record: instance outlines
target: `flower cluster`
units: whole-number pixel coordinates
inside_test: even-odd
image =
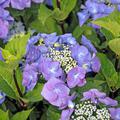
[[[70,104],[72,103],[72,101],[74,98],[74,94],[70,95],[70,88],[73,88],[77,86],[84,86],[86,83],[85,76],[86,78],[86,73],[91,72],[99,72],[100,68],[100,64],[99,60],[96,56],[97,51],[89,40],[84,36],[82,36],[82,45],[79,45],[76,40],[72,35],[73,34],[66,34],[58,36],[57,37],[56,33],[51,33],[53,34],[39,34],[30,38],[26,49],[27,50],[26,55],[26,64],[23,73],[23,86],[25,86],[27,90],[27,91],[32,90],[35,86],[37,82],[38,78],[38,76],[42,75],[45,79],[47,81],[44,86],[42,91],[41,94],[49,103],[62,109],[68,106],[74,106]]]
[[[16,0],[18,1],[14,0],[1,0],[0,2],[0,6],[4,8],[7,7],[9,7],[11,4],[12,8],[14,8],[20,10],[24,10],[22,9],[27,8],[31,7],[31,2],[40,3],[41,3],[45,0]]]
[[[106,97],[106,94],[97,90],[98,89],[92,89],[88,91],[83,93],[83,99],[81,99],[81,101],[77,104],[71,108],[64,110],[62,112],[61,116],[61,120],[111,120],[109,119],[114,118],[118,115],[116,115],[118,111],[117,109],[113,108],[108,108],[112,106],[117,106],[117,101],[112,99],[108,97]],[[116,114],[113,115],[113,111],[114,112],[117,111]],[[98,101],[100,100],[98,99],[104,99],[102,100],[104,101]],[[107,102],[102,102],[105,101]],[[116,118],[115,120],[117,120]]]
[[[11,17],[8,11],[1,7],[0,8],[0,37],[1,39],[5,39],[7,36],[9,30],[9,26],[11,22],[12,23],[14,19]]]
[[[107,5],[105,2],[106,1],[94,0],[88,0],[85,2],[85,6],[82,6],[82,9],[84,9],[80,12],[78,12],[79,23],[81,27],[89,18],[93,18],[91,19],[95,20],[102,17],[109,15],[110,13],[114,11],[114,7],[112,6]],[[92,24],[94,28],[98,28],[100,27]],[[114,2],[111,0],[112,3],[116,3],[118,2]]]
[[[49,80],[51,78],[55,78],[60,79],[63,81],[67,81],[67,85],[71,88],[78,86],[82,86],[86,83],[85,76],[87,72],[92,72],[90,71],[97,72],[100,70],[100,64],[99,60],[96,56],[96,50],[89,40],[84,36],[82,36],[82,44],[84,45],[79,45],[76,41],[74,37],[70,34],[60,35],[62,36],[56,36],[56,34],[54,33],[52,34],[38,34],[37,36],[33,36],[28,42],[27,48],[26,59],[26,64],[30,64],[28,65],[31,66],[34,64],[34,67],[36,67],[38,74],[42,74],[46,80]],[[25,82],[29,83],[29,76],[27,76],[28,78],[27,80],[26,75],[27,74],[23,74],[23,84],[25,80]],[[26,72],[26,70],[23,71]],[[75,51],[77,50],[78,52]]]
[[[80,102],[80,104],[76,104],[74,111],[74,112],[71,116],[70,120],[110,120],[110,114],[108,110],[106,109],[108,108],[100,108],[90,101],[83,101],[85,102]]]

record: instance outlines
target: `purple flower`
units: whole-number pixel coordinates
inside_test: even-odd
[[[37,82],[38,78],[38,76],[37,78],[38,74],[36,70],[36,67],[32,65],[29,65],[27,64],[24,69],[23,76],[23,81],[22,82],[23,86],[25,86],[29,92],[29,90],[33,90],[33,89],[35,86]]]
[[[2,8],[0,8],[0,20],[1,18],[4,22],[5,21],[9,23],[13,22],[14,20],[10,15],[8,11]]]
[[[44,0],[31,0],[36,3],[40,3],[44,2]]]
[[[39,47],[35,46],[31,46],[33,45],[29,46],[29,49],[26,54],[26,62],[29,63],[35,62],[40,58],[41,54],[40,49],[39,51]]]
[[[90,40],[89,40],[83,35],[82,34],[81,44],[87,47],[89,50],[90,51],[94,53],[97,53],[97,51],[95,47],[93,45]]]
[[[92,2],[92,0],[87,0],[85,4],[87,9],[90,13],[91,14],[97,14],[99,11],[99,4],[95,2]]]
[[[91,100],[93,103],[98,104],[98,103],[102,103],[108,106],[115,106],[119,103],[117,101],[112,99],[108,97],[106,97],[106,94],[97,90],[98,89],[91,89],[88,91],[83,93],[83,98],[81,99],[82,101],[87,100]]]
[[[85,76],[86,72],[83,68],[79,67],[76,67],[74,68],[68,72],[67,77],[67,83],[70,88],[72,88],[76,86],[84,86],[86,83]]]
[[[99,72],[101,67],[101,65],[100,61],[97,57],[93,57],[92,62],[91,60],[91,65],[93,72]]]
[[[63,110],[61,116],[60,120],[70,120],[70,118],[74,110],[75,109],[65,109],[67,110]]]
[[[45,0],[45,3],[50,6],[54,5],[52,4],[52,0]]]
[[[10,16],[8,11],[3,9],[4,8],[0,8],[0,38],[4,39],[5,38],[7,37],[9,26],[10,23],[13,22],[13,18]]]
[[[114,120],[120,120],[120,108],[109,108],[110,114],[111,114],[111,118]]]
[[[75,45],[76,46],[72,47],[71,51],[72,53],[72,57],[77,61],[80,66],[84,65],[82,64],[91,60],[91,55],[87,48],[85,46]],[[77,51],[77,52],[76,53],[76,51]]]
[[[97,53],[97,51],[88,39],[84,36],[82,36],[82,38],[81,43],[84,44],[80,46],[79,44],[78,46],[78,44],[71,48],[72,56],[78,63],[78,67],[79,66],[83,68],[88,72],[92,72],[91,71],[95,72],[99,72],[101,64],[100,63],[99,59],[97,58],[95,53]]]
[[[0,49],[0,60],[4,60],[2,56],[2,51]]]
[[[113,4],[120,4],[120,0],[111,0],[109,1]]]
[[[100,18],[110,14],[110,13],[114,11],[114,7],[109,6],[104,3],[106,2],[99,1],[99,2],[96,0],[88,0],[85,2],[85,6],[84,6],[82,11],[80,12],[78,12],[79,23],[81,27],[89,18],[93,18],[91,19],[96,20],[98,18]],[[100,28],[97,26],[91,25],[95,28],[99,28],[98,29]]]
[[[81,11],[83,12],[79,12],[77,13],[79,21],[80,26],[81,26],[89,19],[90,15],[88,12],[89,11]]]
[[[89,100],[90,99],[93,103],[97,103],[99,101],[96,99],[100,98],[103,98],[107,95],[105,93],[101,92],[96,89],[91,89],[88,91],[83,93],[83,96],[82,101],[85,100]]]
[[[60,36],[60,41],[59,39],[60,44],[74,45],[77,44],[76,40],[72,35],[71,33],[67,33],[65,34]]]
[[[50,78],[46,84],[45,84],[41,93],[42,96],[51,104],[60,108],[63,108],[67,106],[68,104],[69,98],[70,100],[69,92],[70,92],[69,88],[65,85],[63,81],[60,80],[55,78],[51,78],[51,80]]]
[[[44,61],[40,63],[40,69],[42,73],[46,80],[48,80],[52,77],[59,78],[63,76],[63,72],[59,62],[45,61]]]
[[[6,95],[2,92],[0,92],[0,104],[1,104],[5,101],[5,97]]]
[[[10,1],[11,0],[0,0],[0,7],[5,8],[5,7],[9,7]]]
[[[56,33],[51,33],[53,34],[43,34],[44,36],[43,35],[44,42],[46,46],[53,46],[54,43],[58,41],[58,36],[56,36]],[[41,35],[42,35],[42,34],[41,33]]]
[[[4,39],[5,38],[7,37],[8,31],[9,26],[7,22],[0,19],[0,38]]]
[[[31,37],[28,41],[27,51],[28,49],[29,51],[29,46],[33,45],[38,42],[41,37],[41,34],[40,33],[36,35]]]
[[[112,99],[108,97],[103,98],[105,99],[101,98],[99,98],[99,102],[100,102],[108,106],[117,106],[118,104],[118,102],[117,101]]]
[[[120,5],[118,5],[118,11],[120,11]]]
[[[11,4],[12,8],[19,9],[20,10],[24,10],[22,9],[27,8],[31,6],[31,0],[11,0]]]

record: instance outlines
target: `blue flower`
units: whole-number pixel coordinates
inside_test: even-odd
[[[36,67],[33,65],[31,65],[27,64],[24,69],[23,74],[23,81],[22,82],[23,86],[25,86],[27,90],[27,91],[32,90],[33,90],[33,89],[37,83],[38,77],[38,72],[36,71]]]
[[[0,104],[2,104],[5,100],[5,95],[6,97],[5,93],[4,93],[0,91]]]

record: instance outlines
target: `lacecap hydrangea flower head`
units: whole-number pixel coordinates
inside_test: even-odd
[[[26,8],[30,8],[33,2],[34,3],[39,4],[45,2],[45,4],[52,6],[52,0],[0,0],[0,7],[4,8],[11,7],[15,9],[22,10]]]
[[[109,107],[113,106],[117,106],[118,104],[118,102],[117,101],[110,98],[106,96],[106,94],[96,89],[91,89],[88,91],[83,93],[83,97],[76,105],[76,102],[72,108],[68,107],[70,108],[63,110],[61,116],[61,120],[111,120],[111,118],[113,118],[113,120],[120,120],[118,119],[114,119],[116,116],[118,115],[116,115],[118,111],[118,109],[112,108]],[[115,112],[116,110],[116,114],[113,114],[113,112]]]
[[[99,72],[100,68],[100,62],[98,58],[96,56],[97,51],[90,41],[84,36],[82,36],[81,41],[81,45],[77,42],[75,38],[69,33],[62,35],[57,36],[56,33],[48,34],[46,34],[40,33],[30,38],[27,45],[25,58],[25,65],[23,73],[23,84],[26,88],[27,91],[33,90],[35,86],[37,83],[39,76],[43,76],[44,77],[46,82],[41,93],[41,94],[44,98],[46,100],[51,104],[60,108],[61,109],[65,108],[71,104],[75,96],[74,94],[70,92],[70,89],[76,87],[81,87],[85,85],[86,83],[86,74],[89,72]]]
[[[32,2],[37,3],[41,3],[45,0],[1,0],[0,3],[0,7],[7,8],[5,7],[10,7],[11,6],[13,8],[20,10],[22,10],[26,8],[30,8],[32,3]]]
[[[56,33],[51,33],[53,34],[39,34],[30,38],[30,40],[28,41],[26,57],[26,65],[24,71],[26,74],[27,70],[26,72],[28,66],[30,67],[29,71],[33,72],[29,75],[27,75],[23,73],[23,85],[27,86],[25,87],[31,86],[31,84],[33,84],[33,81],[37,81],[36,77],[32,73],[36,72],[36,74],[42,74],[45,79],[45,80],[49,81],[50,78],[56,78],[66,82],[69,88],[73,88],[77,86],[81,86],[85,85],[86,82],[85,77],[86,73],[91,72],[99,72],[100,68],[100,62],[98,58],[96,56],[97,51],[89,40],[84,36],[82,36],[82,45],[80,45],[72,35],[73,34],[66,34],[58,36],[57,37]],[[35,85],[33,85],[34,86],[30,89],[32,90],[33,89]],[[34,65],[34,69],[31,70],[31,67],[32,69]]]
[[[82,6],[82,11],[80,12],[78,12],[78,17],[80,26],[82,26],[90,17],[92,20],[96,20],[97,19],[108,15],[114,11],[115,7],[116,6],[113,6],[117,4],[118,6],[118,10],[119,8],[119,3],[120,1],[118,0],[111,0],[107,2],[104,0],[88,0],[84,3],[86,4]],[[90,24],[95,28],[99,28],[100,27],[93,24]]]

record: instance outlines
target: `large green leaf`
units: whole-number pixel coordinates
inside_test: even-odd
[[[38,18],[42,23],[44,25],[47,19],[48,18],[52,15],[52,11],[45,6],[46,5],[41,4],[39,10],[38,14]]]
[[[39,32],[47,33],[51,33],[55,32],[59,34],[62,34],[61,28],[53,18],[49,17],[49,19],[48,17],[46,21],[43,25],[42,22],[42,21],[37,18],[36,19],[36,20],[31,23],[31,28],[35,29]]]
[[[10,120],[27,120],[27,119],[29,116],[32,110],[31,108],[30,110],[28,110],[16,113]]]
[[[115,36],[120,36],[120,12],[116,10],[108,16],[101,18],[98,19],[92,22],[93,23],[102,27],[108,30]]]
[[[1,90],[6,93],[6,95],[12,98],[17,99],[17,97],[20,97],[18,91],[14,80],[15,80],[14,76],[13,75],[13,69],[14,69],[13,65],[8,64],[2,61],[0,61],[0,90]],[[16,77],[17,83],[22,93],[24,93],[25,88],[23,87],[22,82],[22,71],[21,73],[20,69],[16,69]]]
[[[9,111],[5,112],[0,109],[0,120],[9,120],[9,117],[8,112]]]
[[[108,43],[111,50],[117,54],[115,55],[119,55],[120,57],[120,38],[115,38],[117,39],[114,39],[110,41],[108,42],[110,43]]]
[[[16,56],[18,60],[19,59],[20,59],[25,55],[27,42],[30,36],[29,32],[28,34],[20,34],[16,35],[10,39],[10,41],[6,44],[5,49],[6,50],[8,50],[10,54]]]
[[[13,68],[12,70],[11,67],[7,64],[2,61],[0,61],[0,90],[1,90],[6,93],[9,97],[16,98],[16,93],[15,92],[16,88],[14,86],[13,72]]]
[[[113,64],[112,63],[106,56],[105,54],[100,54],[99,52],[98,57],[100,58],[101,64],[101,71],[105,78],[110,89],[112,88],[116,88],[116,87],[118,80],[118,76]]]
[[[37,102],[43,99],[42,95],[41,97],[41,93],[43,86],[43,84],[38,83],[35,88],[31,91],[27,92],[27,94],[23,97],[26,99],[30,102]]]

